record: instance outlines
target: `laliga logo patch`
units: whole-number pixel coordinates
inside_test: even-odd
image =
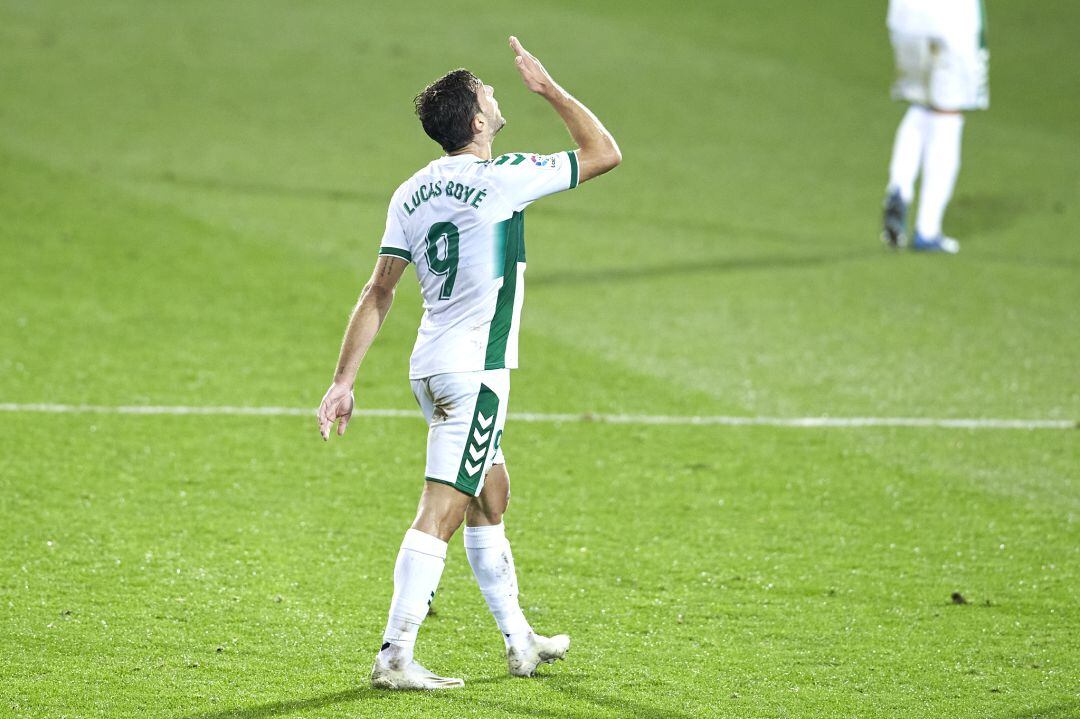
[[[549,166],[554,169],[556,166],[556,160],[555,156],[541,156],[533,153],[530,158],[534,165],[541,167],[545,167]]]

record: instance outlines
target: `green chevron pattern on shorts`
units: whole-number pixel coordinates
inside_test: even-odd
[[[503,284],[497,295],[496,306],[490,325],[485,364],[485,369],[500,369],[505,367],[506,359],[506,348],[513,320],[513,313],[517,285],[518,263],[525,262],[524,219],[524,212],[515,212],[511,218],[498,224],[495,229],[496,257],[502,256]]]
[[[473,416],[455,486],[458,490],[474,496],[483,474],[483,469],[494,442],[495,422],[499,407],[499,399],[496,393],[482,383],[477,398]]]

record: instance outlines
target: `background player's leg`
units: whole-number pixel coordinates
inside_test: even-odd
[[[919,172],[925,138],[927,111],[922,106],[911,104],[903,117],[896,133],[889,170],[889,181],[884,208],[882,238],[885,243],[894,248],[903,247],[907,242],[906,222],[909,208],[914,196],[914,185]]]
[[[942,236],[942,221],[947,206],[951,198],[960,167],[962,130],[964,121],[962,113],[933,111],[930,115],[929,129],[923,157],[923,178],[915,231],[922,240],[934,240]]]
[[[914,187],[922,160],[929,112],[919,105],[910,105],[898,127],[894,142],[889,170],[889,191],[898,191],[903,202],[909,206],[914,197]]]

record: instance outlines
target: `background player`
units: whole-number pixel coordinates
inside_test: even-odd
[[[411,386],[429,425],[425,483],[416,518],[401,544],[394,571],[394,592],[383,642],[371,674],[372,686],[391,689],[437,689],[463,686],[461,679],[439,677],[412,659],[418,629],[426,615],[443,571],[448,540],[465,520],[465,547],[474,575],[505,640],[509,672],[529,677],[538,664],[562,659],[569,645],[568,636],[544,637],[533,633],[519,606],[516,573],[502,521],[509,499],[509,479],[500,449],[509,391],[509,370],[517,366],[517,339],[524,292],[525,249],[523,209],[538,198],[574,187],[617,166],[622,158],[616,142],[593,114],[558,85],[536,59],[511,36],[516,66],[527,88],[545,98],[564,121],[579,150],[545,156],[517,152],[492,159],[492,139],[505,123],[492,89],[465,70],[455,70],[430,85],[414,100],[424,131],[447,151],[399,187],[391,200],[379,258],[349,322],[334,379],[318,412],[321,435],[328,440],[333,424],[343,435],[354,407],[352,389],[358,368],[391,306],[396,285],[409,261],[415,263],[425,309],[410,362]]]
[[[964,110],[986,109],[989,105],[988,54],[985,44],[985,18],[981,0],[890,0],[887,22],[896,59],[897,76],[892,96],[911,103],[896,132],[884,212],[882,241],[897,248],[907,244],[906,224],[908,209],[914,198],[914,186],[921,169],[922,178],[915,234],[910,246],[916,250],[958,253],[960,243],[942,233],[942,222],[959,170]]]

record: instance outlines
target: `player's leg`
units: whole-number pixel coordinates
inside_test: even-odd
[[[439,689],[463,686],[461,679],[439,677],[414,661],[413,654],[419,628],[426,616],[443,572],[448,541],[463,520],[466,509],[473,496],[435,478],[449,477],[447,466],[454,451],[460,457],[466,428],[460,427],[443,408],[464,400],[465,396],[449,396],[455,391],[463,395],[453,382],[437,382],[433,392],[432,378],[413,381],[414,393],[429,424],[428,475],[413,524],[406,533],[400,548],[394,570],[394,591],[382,645],[373,666],[371,680],[373,686],[388,689]]]
[[[889,178],[883,216],[883,241],[893,247],[903,247],[907,242],[906,229],[908,209],[914,200],[915,184],[920,168],[925,140],[928,112],[923,106],[910,105],[902,118],[895,136],[889,168]]]
[[[464,544],[469,562],[482,593],[508,645],[524,643],[531,630],[518,604],[518,586],[514,561],[503,523],[503,516],[508,507],[510,495],[509,477],[500,446],[506,418],[506,411],[509,389],[509,371],[491,372],[487,380],[500,396],[500,409],[494,420],[492,448],[482,489],[470,503],[466,513],[466,526],[464,532]]]
[[[426,617],[443,572],[447,549],[447,541],[462,520],[469,498],[449,487],[428,482],[422,495],[417,517],[403,539],[394,568],[394,591],[381,647],[372,670],[372,685],[378,688],[395,689],[436,689],[460,687],[464,684],[461,679],[440,677],[414,661],[413,654],[419,628]]]
[[[954,189],[961,163],[961,144],[964,118],[961,112],[935,110],[930,113],[929,131],[924,153],[923,179],[919,206],[916,218],[916,233],[912,248],[954,253],[960,248],[956,240],[944,236],[942,226],[944,215]]]
[[[892,247],[903,247],[907,241],[906,225],[908,210],[914,199],[915,185],[920,169],[926,136],[927,112],[925,106],[929,99],[928,72],[931,59],[929,41],[926,37],[895,34],[891,38],[894,50],[897,75],[892,91],[894,98],[908,102],[909,106],[898,127],[893,144],[889,167],[889,178],[883,212],[882,241]]]
[[[524,645],[532,630],[519,605],[517,576],[510,544],[506,538],[503,517],[509,502],[509,478],[504,462],[491,466],[480,495],[472,501],[467,511],[464,538],[466,553],[478,585],[505,640],[507,647]]]
[[[918,105],[910,105],[901,120],[895,138],[889,168],[889,181],[888,190],[898,192],[903,202],[910,205],[914,198],[915,183],[919,173],[926,133],[926,126],[929,113],[926,108]]]
[[[470,497],[449,486],[427,481],[419,503],[416,519],[404,537],[394,569],[394,592],[379,657],[386,666],[399,668],[412,662],[414,648],[419,628],[427,614],[443,572],[448,542],[463,519]]]
[[[531,676],[538,665],[563,659],[571,641],[567,635],[548,637],[534,633],[520,608],[517,575],[510,543],[506,537],[503,520],[510,498],[509,476],[499,448],[496,457],[479,496],[471,503],[467,512],[464,540],[467,555],[479,587],[504,639],[510,673],[516,676]]]
[[[508,472],[500,447],[496,447],[496,456],[490,469],[487,474],[481,493],[470,502],[466,514],[466,529],[502,524],[504,514],[507,510],[510,498],[510,485]]]
[[[924,150],[920,204],[917,215],[914,249],[954,253],[959,250],[959,242],[944,235],[942,224],[945,213],[952,196],[961,165],[961,147],[964,121],[963,110],[985,108],[988,104],[987,64],[988,55],[974,34],[966,43],[955,40],[940,43],[935,54],[930,80],[930,113]]]

